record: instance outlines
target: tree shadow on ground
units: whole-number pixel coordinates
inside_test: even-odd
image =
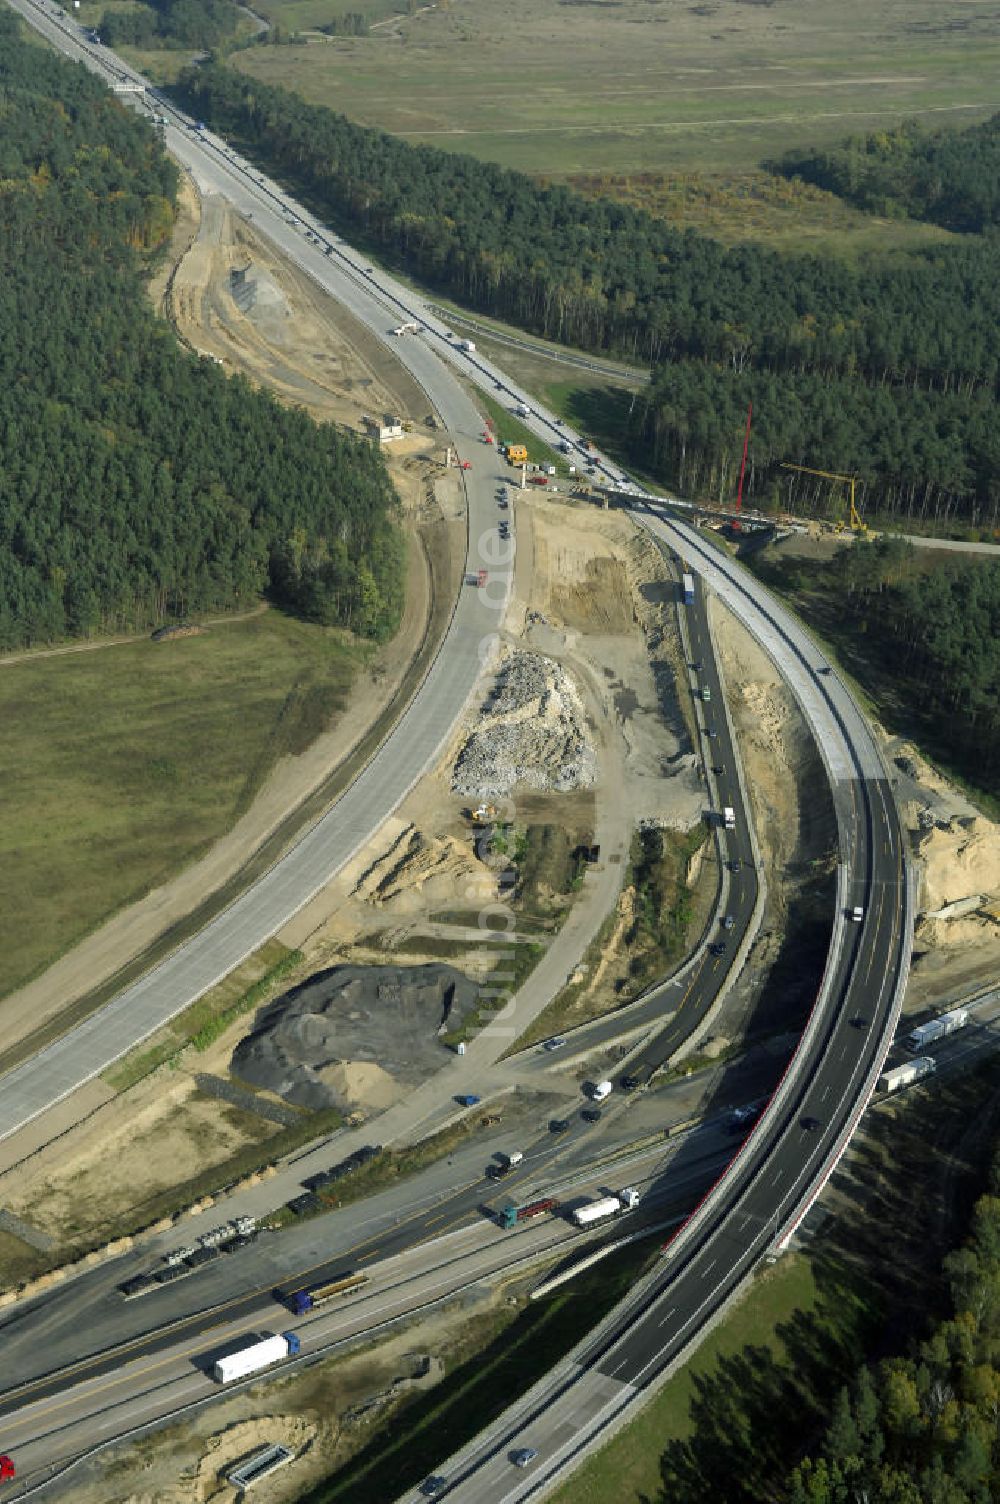
[[[824,1199],[830,1216],[807,1249],[818,1297],[812,1310],[797,1310],[774,1328],[775,1343],[749,1346],[720,1358],[709,1373],[693,1376],[689,1436],[670,1443],[661,1454],[661,1504],[770,1504],[783,1497],[784,1479],[826,1423],[833,1398],[864,1361],[908,1352],[945,1313],[947,1295],[940,1268],[944,1254],[964,1239],[973,1203],[986,1185],[1000,1124],[1000,1097],[995,1091],[995,1068],[987,1065],[900,1105],[873,1113]],[[747,1299],[764,1298],[769,1275],[765,1273]]]

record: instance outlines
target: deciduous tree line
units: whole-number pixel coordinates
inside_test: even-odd
[[[892,130],[851,137],[835,149],[790,152],[770,166],[776,172],[805,181],[832,192],[861,209],[887,217],[907,216],[927,220],[957,232],[982,232],[1000,223],[1000,114],[961,132],[931,129],[912,119]]]
[[[1000,1201],[1000,1177],[995,1166],[993,1191],[976,1204],[969,1243],[947,1257],[944,1268],[953,1312],[920,1343],[911,1357],[891,1358],[861,1370],[853,1385],[841,1392],[822,1443],[792,1474],[786,1496],[790,1504],[853,1504],[865,1500],[880,1504],[992,1504],[1000,1494]]]

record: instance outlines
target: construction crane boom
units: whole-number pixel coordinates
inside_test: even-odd
[[[857,477],[820,470],[789,462],[783,462],[780,467],[820,477],[844,482],[850,484],[849,505],[849,524],[852,530],[859,533],[866,533],[868,529],[856,507],[855,501]]]

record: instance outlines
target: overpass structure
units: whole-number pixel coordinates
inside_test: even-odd
[[[640,522],[698,572],[767,651],[789,684],[816,736],[834,795],[840,839],[837,915],[823,983],[797,1050],[765,1113],[742,1150],[669,1246],[658,1266],[596,1331],[482,1435],[440,1466],[444,1496],[466,1504],[541,1499],[583,1456],[625,1421],[686,1354],[758,1266],[787,1242],[835,1167],[874,1089],[897,1019],[911,951],[913,907],[904,837],[875,738],[845,687],[795,620],[734,561],[713,547],[674,511],[631,483],[611,459],[596,456],[598,471]],[[408,712],[405,734],[391,738],[345,797],[254,889],[121,999],[1,1082],[0,1137],[15,1128],[122,1053],[121,1030],[132,1029],[126,1049],[167,1020],[260,943],[336,871],[427,766],[471,691],[498,616],[475,591],[461,596],[441,653]],[[520,418],[543,442],[591,453],[558,417],[516,390],[500,368],[455,344],[450,332],[414,292],[373,268],[223,142],[162,102],[168,148],[209,188],[223,193],[280,247],[382,338],[393,338],[385,322],[418,321],[422,337],[392,343],[435,404],[458,445],[471,443],[483,425],[453,372],[518,405]],[[93,46],[50,0],[8,0],[32,24],[111,83],[144,81],[104,49]],[[469,483],[470,565],[492,564],[492,512],[474,476]],[[512,1468],[511,1454],[522,1447],[535,1454],[527,1468]],[[844,917],[858,907],[864,915],[856,925]]]
[[[735,563],[653,501],[636,506],[636,517],[706,579],[775,661],[801,704],[821,749],[834,793],[840,840],[837,919],[823,982],[795,1055],[760,1121],[745,1145],[674,1239],[665,1248],[659,1265],[599,1327],[472,1444],[441,1463],[438,1472],[447,1482],[440,1496],[466,1504],[507,1504],[544,1497],[585,1456],[615,1433],[671,1374],[761,1264],[785,1247],[832,1173],[869,1102],[895,1030],[912,944],[913,903],[903,833],[874,736],[846,690],[796,621]],[[513,1466],[511,1458],[524,1449],[536,1454],[525,1468]],[[859,925],[846,918],[857,906],[865,912]]]

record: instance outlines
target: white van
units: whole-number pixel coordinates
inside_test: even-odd
[[[602,1101],[610,1095],[613,1089],[612,1081],[605,1080],[596,1084],[592,1092],[592,1099],[596,1102]]]

